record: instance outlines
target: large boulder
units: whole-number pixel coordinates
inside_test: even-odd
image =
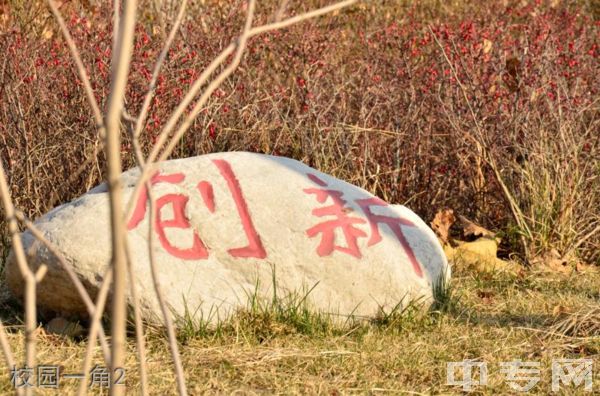
[[[163,294],[173,312],[180,315],[190,312],[209,320],[223,319],[239,308],[246,308],[251,295],[270,300],[273,296],[308,295],[305,301],[316,310],[339,315],[374,316],[380,311],[419,300],[426,305],[432,301],[434,285],[450,272],[442,247],[433,232],[415,213],[400,205],[390,205],[362,189],[288,158],[241,152],[219,153],[163,162],[152,180],[156,206],[153,249]],[[93,298],[97,295],[111,257],[110,225],[107,186],[101,184],[76,200],[56,208],[36,221],[36,225],[60,251]],[[36,268],[43,263],[48,266],[48,272],[38,287],[38,303],[42,308],[65,315],[86,315],[86,310],[73,285],[55,257],[29,233],[22,235],[30,266]],[[149,214],[146,190],[142,190],[135,200],[135,208],[131,217],[127,219],[128,241],[135,280],[145,319],[159,324],[162,315],[153,288],[148,249]],[[12,253],[6,267],[7,283],[18,297],[23,294],[23,283]],[[130,199],[139,174],[137,167],[122,174],[125,202]]]

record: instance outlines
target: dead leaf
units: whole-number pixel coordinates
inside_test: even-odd
[[[477,296],[481,299],[484,304],[492,304],[494,299],[495,295],[493,291],[485,290],[478,290],[477,292]]]
[[[510,92],[516,92],[519,90],[520,84],[519,78],[520,76],[521,63],[519,59],[515,57],[506,60],[506,71],[507,73],[503,75],[503,80]]]
[[[513,58],[508,58],[506,61],[506,67],[507,73],[511,76],[516,79],[518,79],[520,71],[521,63],[519,59],[515,57],[511,57]]]
[[[576,257],[568,254],[564,255],[559,252],[555,249],[551,249],[543,253],[531,260],[532,264],[542,268],[543,270],[568,274],[575,272],[580,273],[595,273],[599,271],[595,266],[587,264]]]
[[[492,232],[476,224],[469,220],[465,216],[459,215],[458,217],[461,223],[463,229],[463,233],[464,237],[473,237],[477,238],[480,237],[495,238],[495,233]]]
[[[441,210],[437,212],[431,224],[432,228],[444,245],[445,244],[449,244],[449,229],[454,223],[456,219],[454,213],[452,209],[447,208]]]
[[[53,30],[51,28],[47,27],[45,27],[41,34],[43,39],[46,40],[48,40],[52,38],[54,34]]]
[[[492,41],[488,40],[489,39],[484,39],[483,42],[483,52],[484,54],[488,54],[491,50],[493,45]]]
[[[556,317],[565,313],[569,311],[568,310],[565,306],[558,304],[560,305],[557,305],[553,308],[552,313],[553,316]]]
[[[475,241],[469,242],[455,241],[459,244],[455,249],[448,245],[444,246],[444,251],[449,261],[453,267],[457,267],[463,269],[471,269],[482,273],[498,271],[506,271],[510,273],[518,274],[521,268],[516,262],[502,260],[496,257],[497,253],[498,243],[494,238],[480,238]]]
[[[575,270],[580,273],[597,273],[598,269],[594,266],[585,263],[578,260],[576,263]]]
[[[566,274],[571,274],[574,270],[573,266],[569,264],[569,260],[561,256],[561,255],[556,249],[552,249],[543,253],[531,260],[531,263],[547,271],[556,272]]]

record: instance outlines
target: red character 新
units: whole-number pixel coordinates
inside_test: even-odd
[[[402,226],[415,227],[415,224],[408,220],[398,217],[394,217],[374,214],[371,210],[371,206],[389,206],[386,202],[376,197],[364,199],[356,200],[356,202],[367,217],[371,230],[371,236],[368,242],[368,246],[374,245],[381,241],[382,238],[379,229],[379,224],[386,224],[392,231],[405,251],[412,266],[415,272],[419,277],[423,277],[422,270],[409,243],[402,232]]]
[[[367,236],[365,232],[354,226],[357,224],[364,224],[366,220],[346,215],[350,208],[345,207],[346,201],[342,199],[343,192],[324,188],[310,188],[302,190],[308,194],[315,194],[318,202],[323,204],[330,197],[333,203],[329,206],[315,209],[311,213],[317,217],[334,216],[335,218],[318,224],[306,230],[307,235],[312,238],[318,234],[322,234],[320,243],[317,249],[318,256],[329,256],[335,249],[361,259],[362,255],[357,244],[357,238]],[[339,227],[342,231],[346,242],[346,246],[340,246],[335,244],[335,232]],[[328,185],[316,176],[308,173],[308,177],[314,182],[323,187]]]

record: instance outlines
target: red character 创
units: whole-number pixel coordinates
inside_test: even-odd
[[[172,245],[166,236],[165,229],[170,228],[189,229],[191,226],[185,212],[189,197],[183,194],[167,194],[156,199],[155,229],[162,247],[170,254],[175,257],[188,260],[208,259],[208,251],[197,231],[193,229],[193,242],[191,247],[183,249]],[[248,245],[238,248],[228,249],[228,253],[234,257],[251,258],[266,258],[266,252],[252,221],[239,183],[228,162],[224,160],[212,160],[226,182],[230,193],[233,199],[245,233],[248,240]],[[143,187],[139,196],[132,216],[127,225],[129,231],[136,228],[146,215],[146,206],[148,198],[147,188]],[[214,213],[216,208],[212,184],[206,181],[200,181],[197,185],[197,189],[205,205],[210,213]],[[164,175],[157,173],[151,179],[151,184],[163,183],[180,184],[185,178],[185,174],[179,173]],[[163,220],[161,209],[169,204],[172,206],[173,218],[168,220]]]
[[[306,230],[307,235],[312,238],[320,232],[322,236],[317,252],[321,257],[330,255],[336,250],[349,254],[357,258],[363,257],[356,242],[359,237],[366,237],[367,233],[354,226],[358,224],[363,224],[367,221],[357,217],[350,217],[346,213],[352,209],[345,207],[347,202],[342,199],[343,191],[327,189],[327,183],[313,174],[307,174],[308,178],[321,187],[304,189],[304,193],[315,194],[318,202],[324,204],[329,197],[333,201],[332,205],[315,209],[311,212],[317,217],[330,216],[335,216],[335,218],[318,224]],[[402,226],[415,227],[414,223],[406,219],[399,217],[386,216],[373,213],[370,207],[379,206],[389,206],[386,202],[378,198],[374,197],[365,199],[359,199],[355,201],[365,215],[370,228],[371,235],[367,243],[368,247],[375,245],[382,240],[379,225],[384,223],[392,231],[405,251],[413,269],[419,277],[423,277],[423,273],[412,249],[402,230]],[[335,232],[336,228],[341,228],[346,240],[347,247],[335,245]]]
[[[254,226],[245,201],[239,182],[235,176],[228,162],[224,160],[212,160],[227,183],[230,192],[235,202],[238,213],[248,241],[248,245],[240,248],[229,249],[228,252],[234,257],[244,257],[265,258],[267,255],[260,238]]]

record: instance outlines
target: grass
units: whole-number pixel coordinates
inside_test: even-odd
[[[211,326],[180,317],[179,341],[190,394],[215,393],[294,393],[327,394],[355,393],[459,394],[460,388],[446,385],[446,362],[474,359],[488,363],[489,385],[476,388],[476,394],[504,394],[512,392],[500,371],[500,363],[517,359],[541,362],[541,380],[529,393],[548,394],[551,388],[551,361],[560,358],[592,358],[597,367],[600,354],[599,317],[597,307],[600,302],[600,276],[597,272],[571,275],[529,272],[519,274],[464,272],[459,271],[453,275],[452,285],[437,292],[439,298],[430,311],[424,314],[412,308],[390,312],[370,321],[349,320],[343,323],[310,311],[297,296],[263,304],[255,303],[229,320]],[[147,328],[148,364],[152,394],[171,394],[175,387],[165,335],[159,329]],[[47,364],[61,364],[67,373],[77,372],[85,349],[85,340],[65,339],[40,329],[38,361]],[[135,358],[135,341],[130,337],[127,365],[127,383],[133,391],[139,386]],[[22,358],[23,333],[18,326],[12,326],[9,337],[18,357]],[[75,390],[76,381],[64,379],[61,393],[68,394]],[[0,393],[10,391],[9,374],[3,369]],[[564,394],[583,394],[583,387],[564,387]],[[600,378],[596,373],[593,386],[600,387]],[[96,363],[102,364],[99,352]],[[40,394],[54,394],[52,390]]]
[[[221,151],[246,150],[291,157],[366,189],[392,203],[404,203],[428,221],[440,208],[449,207],[502,236],[504,255],[532,264],[552,260],[577,267],[578,262],[600,265],[599,155],[598,46],[598,1],[496,2],[427,0],[421,2],[395,1],[365,3],[346,12],[251,41],[239,73],[224,85],[177,148],[174,158]],[[550,394],[552,358],[592,358],[596,364],[595,389],[600,389],[598,370],[600,347],[600,276],[597,272],[570,275],[541,273],[529,268],[516,275],[454,268],[451,285],[436,285],[434,306],[425,313],[413,304],[382,312],[371,320],[340,320],[312,310],[305,303],[306,292],[265,301],[252,299],[247,309],[214,326],[193,320],[193,309],[180,318],[178,337],[190,393],[372,393],[451,394],[462,390],[446,385],[446,363],[472,358],[489,364],[489,386],[477,388],[475,394],[513,394],[500,372],[500,362],[518,359],[541,362],[542,380],[530,393]],[[89,156],[98,136],[66,47],[41,0],[24,9],[19,0],[8,0],[8,13],[0,15],[0,49],[9,55],[1,70],[0,152],[17,205],[32,219],[81,194],[104,179],[105,158]],[[238,30],[242,13],[237,1],[191,4],[185,34],[178,36],[157,89],[157,100],[141,141],[145,153],[196,74]],[[81,49],[101,104],[106,101],[110,39],[110,7],[88,7],[87,2],[67,2],[63,8],[71,32]],[[137,114],[147,82],[147,66],[161,48],[151,7],[143,7],[127,100],[130,114]],[[63,338],[39,328],[38,363],[62,365],[66,373],[77,373],[87,340]],[[164,331],[146,328],[152,394],[172,394],[176,386]],[[0,315],[9,329],[9,339],[19,361],[23,360],[22,314],[13,300],[0,297]],[[133,394],[139,387],[132,331],[127,362],[127,382]],[[6,259],[9,243],[5,220],[0,218],[0,263]],[[280,2],[264,1],[258,20],[268,20]],[[126,168],[133,165],[133,154],[126,137],[121,151]],[[1,368],[0,394],[10,392],[9,373]],[[64,379],[60,394],[73,394],[78,382]],[[567,388],[564,394],[582,394],[582,389]],[[90,159],[82,174],[76,170]]]

